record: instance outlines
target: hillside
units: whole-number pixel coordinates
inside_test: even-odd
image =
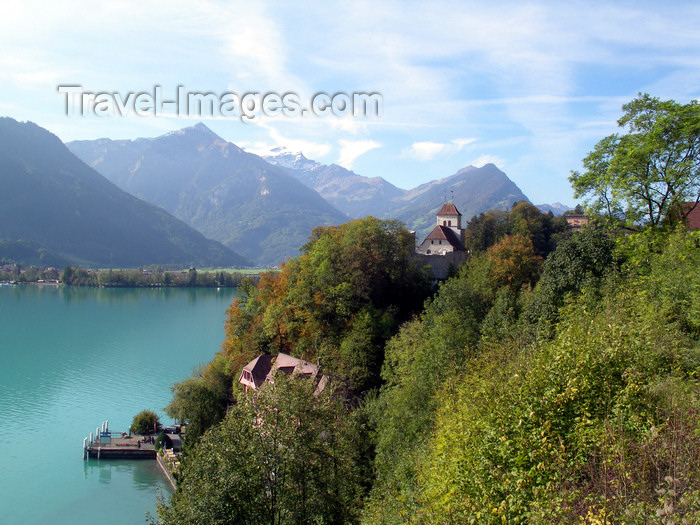
[[[161,209],[138,199],[121,190],[72,154],[56,136],[33,123],[20,123],[10,118],[1,118],[0,123],[0,176],[3,188],[0,198],[0,239],[4,240],[0,247],[7,248],[11,253],[0,253],[0,258],[25,253],[31,256],[44,254],[47,264],[67,262],[92,266],[131,267],[152,264],[171,264],[205,266],[242,266],[250,263],[216,241],[212,241]]]
[[[220,242],[262,265],[275,265],[297,254],[315,226],[342,223],[348,218],[313,191],[284,171],[222,139],[201,123],[154,139],[78,141],[68,143],[67,148],[125,191],[163,208],[209,237]]]

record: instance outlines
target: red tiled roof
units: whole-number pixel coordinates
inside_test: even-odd
[[[256,390],[266,381],[270,381],[278,370],[286,374],[298,374],[312,377],[319,381],[323,376],[319,366],[315,365],[303,360],[279,352],[276,356],[268,354],[259,356],[243,367],[241,374],[239,377],[239,382]],[[247,371],[252,377],[252,382],[244,376]]]
[[[461,214],[457,209],[454,203],[445,203],[442,207],[438,212],[437,215],[457,215],[461,216]]]
[[[239,378],[239,382],[244,382],[243,373],[245,371],[250,372],[253,379],[253,382],[254,388],[258,388],[265,380],[272,366],[273,356],[268,354],[266,355],[262,355],[257,357],[245,366],[242,371],[241,375]]]
[[[463,251],[466,249],[457,235],[450,227],[437,225],[426,238],[426,240],[445,240],[452,246],[454,250]]]

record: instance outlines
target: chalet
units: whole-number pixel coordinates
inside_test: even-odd
[[[275,355],[268,354],[259,356],[254,359],[244,367],[238,380],[245,388],[246,392],[258,390],[266,383],[274,384],[275,374],[281,373],[309,378],[316,383],[316,393],[323,391],[327,384],[327,377],[323,375],[320,366],[308,362],[282,353]]]
[[[434,278],[441,279],[447,278],[451,268],[456,270],[466,259],[465,238],[465,231],[462,227],[462,215],[453,203],[445,203],[437,213],[437,223],[435,227],[416,249],[416,256],[423,263],[432,267]]]

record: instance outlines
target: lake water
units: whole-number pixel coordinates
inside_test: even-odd
[[[111,431],[127,430],[135,414],[147,407],[159,413],[164,424],[170,422],[163,410],[170,400],[172,384],[190,375],[197,365],[211,360],[224,338],[225,311],[235,296],[235,289],[101,289],[91,288],[22,286],[0,289],[0,524],[45,524],[60,525],[145,523],[147,511],[153,514],[158,492],[168,496],[172,490],[155,461],[82,460],[82,439],[108,419]]]

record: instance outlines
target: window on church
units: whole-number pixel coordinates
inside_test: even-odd
[[[446,226],[447,225],[447,221],[443,220],[443,226]]]
[[[448,226],[451,226],[451,220],[448,221]]]

